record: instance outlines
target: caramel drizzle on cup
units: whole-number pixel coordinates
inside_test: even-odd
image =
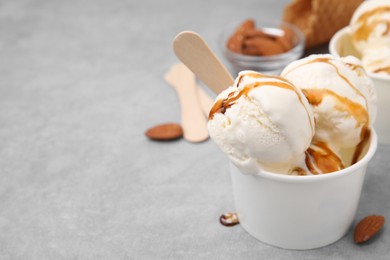
[[[390,12],[390,6],[382,6],[373,9],[364,13],[358,18],[357,23],[360,23],[360,25],[357,29],[353,35],[353,41],[367,40],[369,36],[371,31],[373,31],[375,27],[379,24],[383,23],[387,26],[385,31],[381,34],[384,35],[388,34],[390,29],[389,30],[390,25],[388,21],[384,19],[377,18],[370,22],[369,23],[369,18],[373,16],[373,15],[377,15],[379,16],[387,12]]]

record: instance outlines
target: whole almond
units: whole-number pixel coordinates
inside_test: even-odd
[[[151,139],[161,141],[167,141],[177,139],[182,137],[183,136],[183,132],[182,128],[179,124],[173,123],[167,123],[163,124],[157,125],[148,129],[145,133],[146,136]]]
[[[229,37],[227,44],[227,48],[234,52],[239,53],[241,53],[242,49],[243,42],[245,35],[246,31],[249,30],[254,29],[255,25],[255,23],[253,19],[247,19],[237,28],[234,34]]]
[[[283,47],[278,43],[271,38],[265,37],[257,37],[255,38],[249,38],[244,41],[243,55],[244,54],[251,55],[255,55],[268,56],[283,53]]]
[[[366,217],[359,222],[355,227],[354,234],[354,238],[355,242],[359,244],[367,241],[373,237],[382,227],[384,225],[385,219],[383,216],[376,215],[372,215]]]
[[[227,44],[227,48],[234,52],[239,53],[241,53],[242,46],[244,38],[241,34],[233,34],[228,40]]]
[[[288,51],[293,48],[293,32],[288,28],[283,28],[284,33],[283,36],[280,36],[276,37],[276,41],[278,41],[282,46],[284,50],[284,51]]]
[[[260,29],[252,28],[250,28],[248,29],[244,32],[244,37],[246,38],[263,37],[271,37],[268,35]]]
[[[254,29],[255,27],[255,21],[252,19],[249,19],[245,20],[245,21],[241,23],[241,25],[237,28],[236,33],[241,34],[245,34],[245,30],[246,31],[249,29]]]

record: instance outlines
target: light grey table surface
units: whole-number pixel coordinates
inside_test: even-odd
[[[182,30],[194,30],[202,34],[219,56],[218,33],[226,24],[252,17],[280,19],[286,1],[265,1],[257,0],[235,1],[184,1],[86,0],[80,1],[2,0],[0,6],[0,259],[390,259],[390,231],[385,229],[374,242],[363,246],[354,245],[351,232],[335,244],[315,250],[297,251],[278,249],[255,240],[240,227],[225,228],[218,223],[219,215],[234,208],[227,158],[211,140],[194,145],[183,140],[164,143],[150,141],[143,135],[146,129],[156,124],[167,122],[181,122],[177,95],[163,80],[164,73],[177,61],[171,49],[172,38]],[[368,173],[357,214],[357,220],[368,214],[380,214],[390,217],[390,146],[380,145],[368,168]]]

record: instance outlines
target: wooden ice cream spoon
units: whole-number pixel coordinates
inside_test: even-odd
[[[183,31],[176,36],[173,43],[173,48],[176,55],[191,71],[211,89],[217,94],[224,90],[229,86],[233,85],[234,80],[226,68],[219,60],[214,53],[208,46],[201,36],[194,32],[190,31]]]
[[[198,91],[195,76],[184,64],[180,63],[172,66],[172,67],[165,75],[165,79],[176,91],[180,101],[181,111],[181,122],[185,139],[190,142],[201,142],[208,139],[207,120],[203,113],[198,96]]]

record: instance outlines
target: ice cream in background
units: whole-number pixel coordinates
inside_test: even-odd
[[[236,79],[233,85],[218,95],[216,102],[210,112],[208,126],[209,132],[212,139],[240,170],[245,173],[255,173],[260,169],[281,173],[291,173],[296,163],[304,161],[304,153],[309,146],[314,134],[314,121],[312,111],[309,104],[301,91],[285,79],[275,76],[268,76],[252,71],[242,71]]]
[[[352,31],[352,41],[355,47],[361,54],[362,63],[366,70],[374,73],[378,73],[390,75],[390,0],[370,0],[368,1],[364,1],[356,10],[351,19],[350,24]]]
[[[240,73],[233,85],[218,95],[215,103],[210,112],[208,126],[210,137],[243,173],[255,173],[260,170],[295,175],[303,175],[329,173],[339,170],[357,161],[370,135],[370,131],[376,112],[376,97],[372,82],[366,74],[359,60],[353,57],[337,58],[330,55],[312,55],[289,64],[282,73],[281,77],[264,75],[253,71],[244,71]],[[352,158],[343,157],[347,150]]]
[[[314,147],[320,143],[325,144],[338,155],[343,150],[360,149],[358,146],[368,138],[369,132],[376,115],[376,97],[372,81],[366,74],[358,59],[351,56],[343,58],[336,58],[331,55],[312,55],[303,59],[293,62],[282,71],[281,76],[285,78],[301,89],[312,106],[316,123],[315,134],[312,143]],[[358,160],[355,157],[353,161]]]

